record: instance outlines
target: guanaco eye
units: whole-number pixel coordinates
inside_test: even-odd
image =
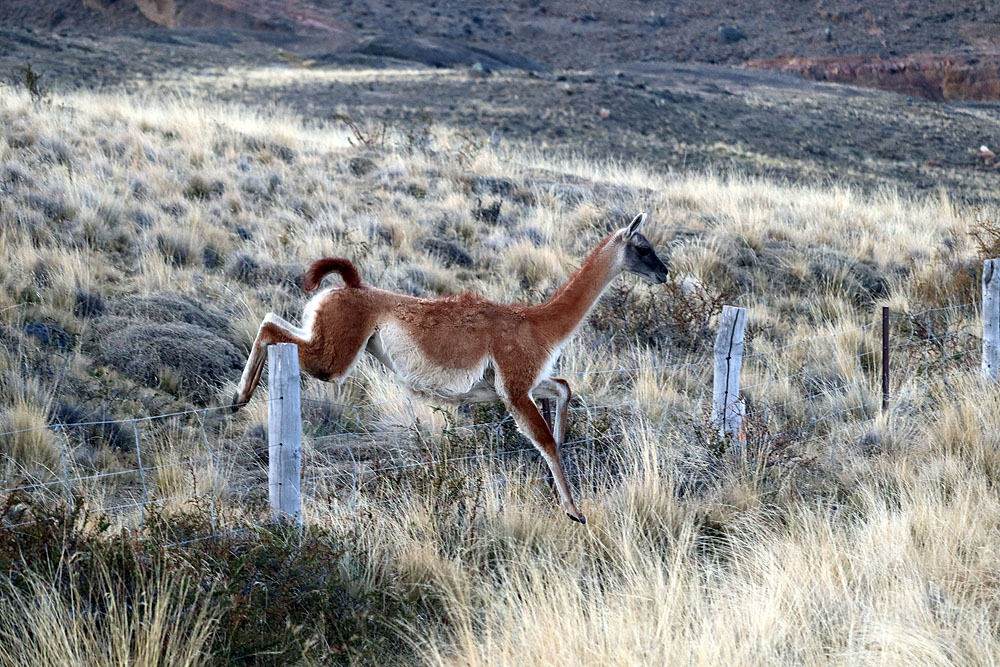
[[[651,252],[651,248],[647,247],[637,247],[636,252],[639,257],[645,257]]]

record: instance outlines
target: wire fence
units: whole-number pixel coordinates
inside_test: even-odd
[[[125,419],[53,424],[0,432],[3,494],[13,501],[85,503],[84,514],[99,514],[125,526],[141,526],[153,508],[200,507],[210,513],[211,533],[177,540],[180,545],[227,532],[220,508],[263,503],[268,495],[266,434],[245,418],[229,418],[229,404]],[[352,511],[406,497],[399,492],[420,476],[439,477],[458,466],[487,466],[495,476],[544,474],[542,461],[510,416],[496,406],[435,406],[405,398],[350,405],[306,396],[301,401],[304,435],[301,493],[306,512]],[[882,407],[881,372],[884,344],[878,322],[833,330],[785,343],[750,323],[740,391],[753,429],[775,442],[792,434],[800,441],[833,436],[878,418]],[[568,477],[578,482],[613,458],[620,443],[641,419],[652,438],[668,432],[682,438],[705,438],[712,397],[713,359],[707,357],[667,364],[599,369],[569,369],[553,373],[583,387],[570,409],[563,451]],[[931,387],[977,368],[981,360],[981,318],[975,303],[891,315],[889,337],[890,404],[898,410],[927,395]],[[34,522],[29,513],[8,514],[0,527],[14,530]],[[591,395],[615,399],[591,405],[586,401]],[[276,398],[256,398],[251,405],[267,405]],[[28,451],[46,454],[34,460],[25,459]]]
[[[981,340],[978,307],[973,302],[890,316],[887,344],[877,323],[808,338],[771,350],[744,357],[744,381],[741,390],[755,417],[774,423],[795,424],[800,430],[812,431],[825,421],[849,415],[862,420],[879,415],[883,398],[880,389],[883,353],[888,353],[888,399],[897,398],[904,384],[916,382],[925,386],[936,381],[947,382],[951,374],[973,370],[980,362]]]

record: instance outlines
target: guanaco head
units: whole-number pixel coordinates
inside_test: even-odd
[[[668,279],[668,268],[657,255],[652,245],[638,230],[647,217],[642,213],[635,217],[624,231],[622,237],[625,243],[623,269],[638,275],[648,282],[654,284],[665,283]]]

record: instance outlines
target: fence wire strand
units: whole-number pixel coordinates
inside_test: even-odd
[[[232,447],[247,436],[226,437],[218,421],[209,432],[210,415],[231,408],[230,404],[132,418],[62,423],[0,432],[1,439],[50,428],[59,451],[59,470],[33,475],[7,452],[3,455],[26,481],[2,489],[3,494],[43,492],[55,486],[64,489],[67,505],[73,509],[81,483],[101,483],[137,474],[140,482],[116,482],[122,488],[102,505],[86,508],[86,513],[138,511],[139,526],[145,524],[147,508],[184,500],[208,502],[211,534],[169,543],[178,546],[246,530],[221,528],[219,501],[226,467],[247,466],[246,453]],[[501,462],[537,451],[516,433],[513,417],[506,413],[502,418],[464,424],[455,422],[465,413],[433,406],[431,423],[422,422],[410,397],[349,405],[311,397],[301,397],[302,405],[328,410],[336,418],[304,436],[314,472],[301,477],[305,504],[351,510],[393,501],[406,496],[376,500],[365,497],[366,480],[417,469],[495,460],[502,485],[510,473]],[[870,425],[879,417],[881,400],[880,363],[882,352],[880,327],[869,323],[768,348],[743,356],[743,377],[752,381],[740,387],[741,397],[748,405],[747,418],[759,420],[775,433],[798,433],[802,442],[831,438]],[[635,394],[642,380],[685,397],[690,414],[678,414],[676,406],[663,397],[658,425],[644,429],[656,435],[702,419],[714,360],[709,359],[642,366],[557,371],[556,376],[607,378],[600,385],[631,397],[626,401],[571,406],[573,432],[562,447],[573,458],[587,450],[582,445],[612,444],[627,437],[625,425],[648,406],[638,405]],[[890,314],[892,342],[889,346],[892,387],[888,395],[894,411],[920,396],[926,396],[935,382],[948,383],[949,373],[977,368],[979,314],[975,303]],[[74,460],[73,437],[90,438],[78,429],[130,425],[137,464],[135,468],[84,474],[86,466]],[[205,456],[164,463],[155,448],[156,439],[139,428],[177,418],[207,452]],[[212,486],[158,498],[154,491],[169,468],[191,468],[208,463]],[[410,460],[415,454],[477,434],[482,436],[478,451]],[[406,415],[390,427],[371,427],[384,421],[372,418],[391,413]],[[386,463],[365,454],[367,446],[391,458]],[[269,405],[281,397],[256,398],[251,404]],[[36,522],[27,521],[0,525],[9,530]],[[572,472],[566,477],[578,480],[584,473]]]

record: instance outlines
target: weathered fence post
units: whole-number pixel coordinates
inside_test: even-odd
[[[289,343],[280,343],[268,347],[269,384],[269,400],[268,407],[269,495],[274,521],[302,524],[301,495],[302,432],[300,394],[300,376],[297,345]]]
[[[724,306],[719,323],[719,328],[715,346],[714,378],[712,412],[712,423],[722,437],[731,432],[738,443],[745,439],[743,424],[745,413],[745,406],[739,395],[740,376],[742,361],[746,320],[746,308]]]
[[[1000,381],[998,374],[1000,370],[1000,259],[990,259],[984,261],[982,282],[983,324],[983,347],[981,371],[983,377],[995,381]]]

